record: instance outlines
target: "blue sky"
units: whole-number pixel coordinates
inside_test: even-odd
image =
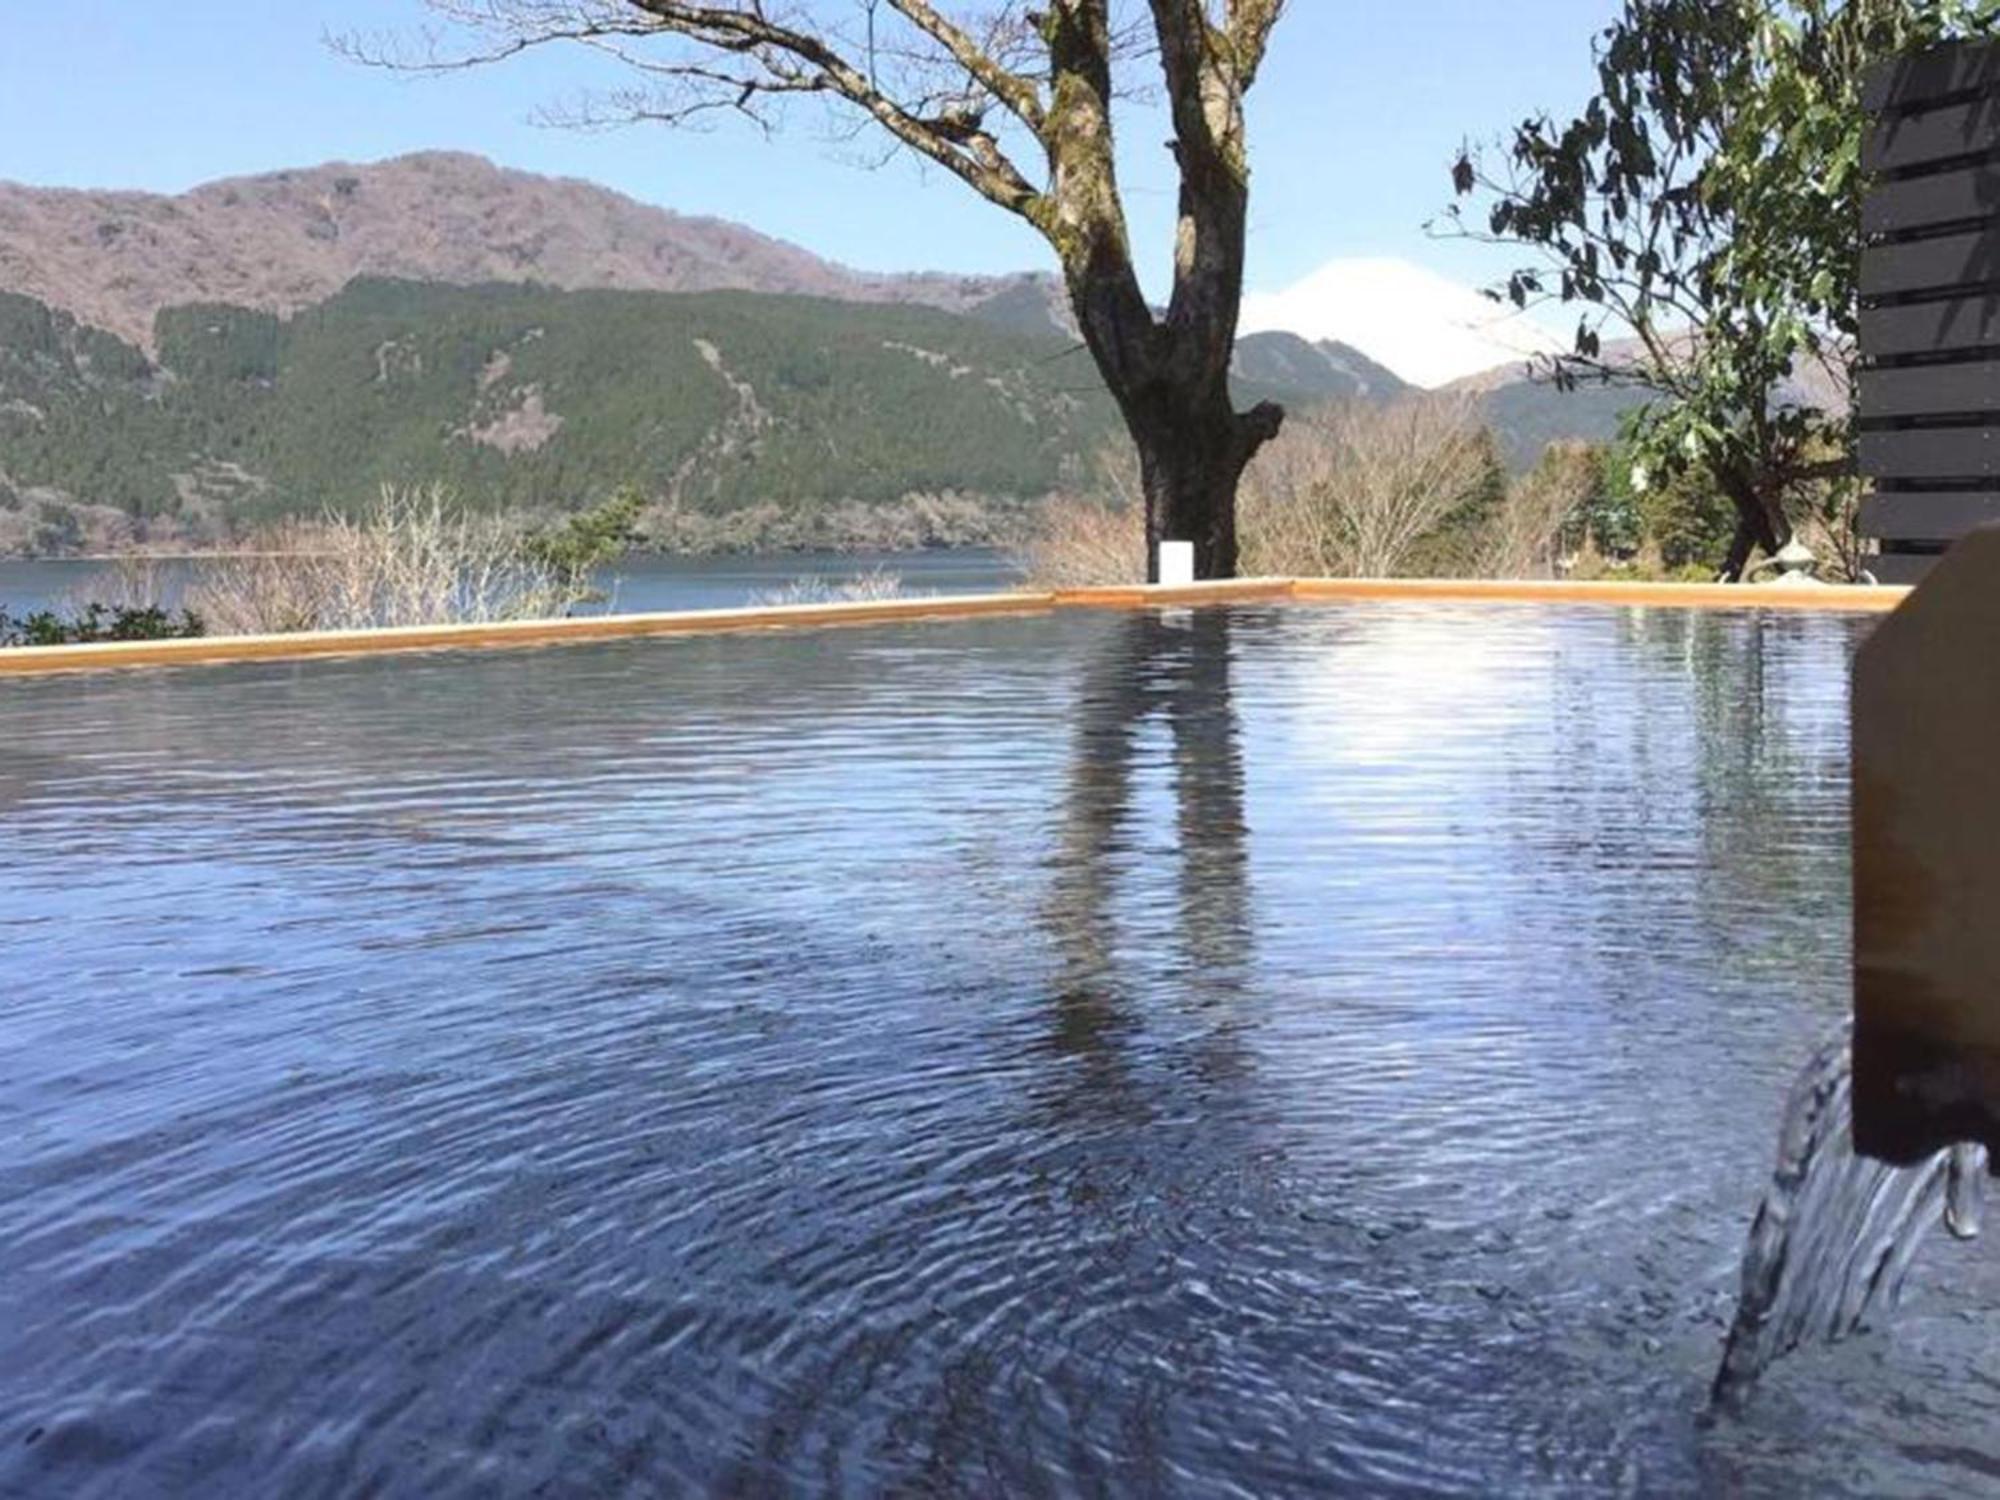
[[[1046,265],[1036,237],[947,178],[903,162],[873,173],[843,163],[809,116],[777,143],[735,127],[697,135],[654,127],[590,134],[538,128],[528,116],[604,74],[591,59],[555,53],[472,75],[408,80],[361,69],[332,55],[321,40],[329,30],[414,27],[426,16],[420,0],[199,0],[165,6],[134,0],[67,0],[57,5],[12,4],[0,42],[0,177],[37,184],[179,190],[206,179],[340,158],[361,161],[432,146],[474,150],[508,165],[589,178],[668,208],[733,218],[861,268],[994,271]],[[1447,165],[1461,136],[1494,134],[1533,110],[1572,108],[1590,89],[1589,40],[1615,10],[1613,0],[1293,0],[1253,106],[1255,190],[1250,276],[1253,287],[1275,292],[1337,257],[1401,257],[1467,282],[1489,279],[1502,265],[1473,246],[1427,240],[1420,225],[1448,199]],[[1164,152],[1129,178],[1138,241],[1157,284],[1173,203]]]

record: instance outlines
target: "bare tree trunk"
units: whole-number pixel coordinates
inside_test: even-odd
[[[1741,580],[1757,541],[1755,531],[1740,513],[1722,569],[1722,582],[1736,582]]]
[[[1139,456],[1144,500],[1148,580],[1158,581],[1158,545],[1163,539],[1193,542],[1197,578],[1233,578],[1237,569],[1236,498],[1243,471],[1260,447],[1278,434],[1284,418],[1283,408],[1267,401],[1242,414],[1235,410],[1227,383],[1241,289],[1229,286],[1226,306],[1181,326],[1156,320],[1144,302],[1129,260],[1119,253],[1071,271],[1071,297],[1085,341],[1120,410]]]
[[[1051,152],[1056,244],[1082,336],[1123,415],[1140,457],[1144,496],[1148,580],[1157,582],[1160,541],[1192,541],[1197,578],[1232,578],[1238,561],[1234,504],[1241,475],[1258,448],[1277,434],[1285,413],[1271,402],[1239,415],[1230,400],[1229,375],[1241,305],[1249,184],[1241,105],[1255,62],[1230,61],[1196,8],[1175,0],[1153,0],[1175,136],[1169,145],[1181,173],[1172,300],[1161,319],[1140,290],[1116,193],[1110,131],[1109,8],[1100,0],[1074,0],[1051,9],[1045,24],[1053,68],[1069,77],[1067,131]],[[1263,36],[1282,7],[1251,0],[1238,11],[1248,35]]]
[[[1145,498],[1149,580],[1157,581],[1159,543],[1167,539],[1193,542],[1197,578],[1235,577],[1238,565],[1236,499],[1243,471],[1258,448],[1278,431],[1282,410],[1268,404],[1246,414],[1237,414],[1224,394],[1191,410],[1171,392],[1126,403],[1126,418],[1139,453]]]

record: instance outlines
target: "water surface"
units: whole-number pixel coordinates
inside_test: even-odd
[[[239,666],[0,683],[0,1397],[0,1495],[205,1494],[1965,1494],[2000,1477],[2000,1388],[1990,1358],[2000,1283],[1979,1246],[1934,1245],[1894,1328],[1781,1362],[1737,1418],[1702,1416],[1788,1085],[1847,1007],[1846,660],[1864,625],[1843,618],[1377,605],[1149,615],[1083,614],[478,654]]]

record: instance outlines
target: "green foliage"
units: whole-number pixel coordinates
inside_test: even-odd
[[[1535,250],[1539,262],[1515,272],[1503,293],[1520,307],[1544,299],[1577,306],[1580,316],[1571,353],[1557,361],[1558,379],[1636,384],[1653,395],[1627,434],[1634,458],[1665,484],[1681,476],[1719,488],[1734,504],[1738,550],[1753,541],[1775,551],[1826,475],[1852,453],[1846,414],[1801,397],[1790,382],[1814,365],[1848,364],[1857,314],[1862,73],[1873,62],[1907,48],[1994,30],[1995,0],[1629,0],[1597,45],[1598,92],[1573,120],[1532,119],[1518,128],[1495,166],[1478,153],[1463,154],[1453,173],[1456,192],[1490,199],[1482,236]],[[1605,336],[1635,335],[1632,349],[1609,350]]]
[[[154,357],[25,297],[0,294],[0,549],[63,553],[145,539],[196,544],[230,538],[270,521],[365,511],[382,487],[442,483],[483,509],[527,518],[552,538],[581,500],[631,490],[653,507],[649,525],[660,544],[819,545],[856,535],[857,516],[901,513],[895,535],[926,542],[938,516],[951,536],[987,536],[1063,485],[1070,468],[1124,428],[1087,357],[1068,338],[925,309],[743,293],[566,292],[531,285],[449,286],[366,279],[288,319],[212,304],[161,313]],[[1511,385],[1494,394],[1493,417],[1508,466],[1526,470],[1555,435],[1547,393]],[[1570,397],[1557,419],[1608,436],[1633,394],[1622,390],[1599,402]],[[1312,401],[1280,362],[1239,384],[1238,400]]]
[[[1711,581],[1723,572],[1735,530],[1735,509],[1711,474],[1682,464],[1664,473],[1652,469],[1644,446],[1624,438],[1596,449],[1598,482],[1582,516],[1584,534],[1594,554],[1613,563],[1613,575]]]
[[[1437,526],[1415,543],[1407,566],[1412,576],[1466,576],[1473,572],[1483,537],[1508,495],[1509,477],[1497,440],[1489,428],[1481,427],[1473,434],[1479,477],[1464,501],[1443,518]]]
[[[533,533],[522,543],[522,556],[530,565],[546,569],[562,589],[583,603],[598,597],[588,584],[595,571],[623,557],[640,539],[635,527],[646,505],[646,496],[628,485],[594,508],[566,519],[561,525]]]
[[[1995,33],[1999,0],[1764,0],[1750,8],[1757,28],[1750,64],[1756,84],[1730,114],[1704,175],[1703,190],[1732,220],[1737,232],[1721,248],[1710,273],[1742,302],[1771,308],[1770,335],[1778,347],[1817,353],[1829,348],[1829,338],[1851,340],[1857,329],[1863,73],[1877,60],[1944,41]]]
[[[1604,444],[1551,444],[1525,483],[1582,465],[1584,472],[1569,487],[1581,497],[1560,532],[1564,552],[1581,557],[1582,577],[1598,576],[1713,581],[1722,571],[1733,533],[1735,511],[1711,475],[1683,467],[1663,476],[1649,469],[1643,450],[1622,437]]]
[[[1734,507],[1710,475],[1683,465],[1652,479],[1637,497],[1636,509],[1641,550],[1656,553],[1663,567],[1677,574],[1685,572],[1710,581],[1723,573],[1737,520]]]
[[[1643,525],[1638,494],[1633,485],[1633,460],[1629,448],[1619,443],[1605,445],[1598,450],[1600,480],[1594,497],[1585,510],[1585,529],[1590,541],[1600,552],[1612,556],[1624,556],[1638,551],[1643,537]]]
[[[202,304],[165,309],[156,319],[155,336],[163,364],[184,379],[204,383],[273,383],[279,378],[284,340],[284,325],[275,315],[221,304]]]
[[[632,491],[649,507],[652,538],[662,545],[821,545],[884,530],[867,516],[899,514],[902,544],[1003,533],[1122,425],[1090,362],[1069,339],[926,309],[740,293],[565,292],[531,285],[449,286],[366,279],[288,319],[212,304],[161,313],[154,357],[23,296],[0,295],[0,549],[67,553],[143,540],[197,544],[228,539],[271,521],[364,512],[382,487],[442,483],[481,509],[525,518],[552,541],[585,499]],[[1575,430],[1552,425],[1547,392],[1509,385],[1491,398],[1503,458],[1516,471],[1530,467],[1548,440]],[[1608,436],[1633,394],[1622,390],[1599,402],[1569,397],[1559,418]],[[1311,401],[1280,360],[1239,386],[1239,400]],[[1299,342],[1307,367],[1324,357]]]
[[[18,619],[0,608],[0,647],[43,646],[200,637],[206,631],[200,616],[186,610],[174,615],[156,606],[110,606],[92,602],[69,617],[50,611],[36,611]]]

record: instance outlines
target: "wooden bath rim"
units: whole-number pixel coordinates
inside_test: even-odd
[[[1042,613],[1066,609],[1132,609],[1268,602],[1404,601],[1792,611],[1884,612],[1897,608],[1910,590],[1890,586],[1702,584],[1421,579],[1262,578],[1208,582],[1176,587],[1129,585],[839,603],[768,606],[362,630],[228,636],[0,649],[0,676],[27,676],[61,672],[427,651],[516,648],[647,637],[808,628]]]

